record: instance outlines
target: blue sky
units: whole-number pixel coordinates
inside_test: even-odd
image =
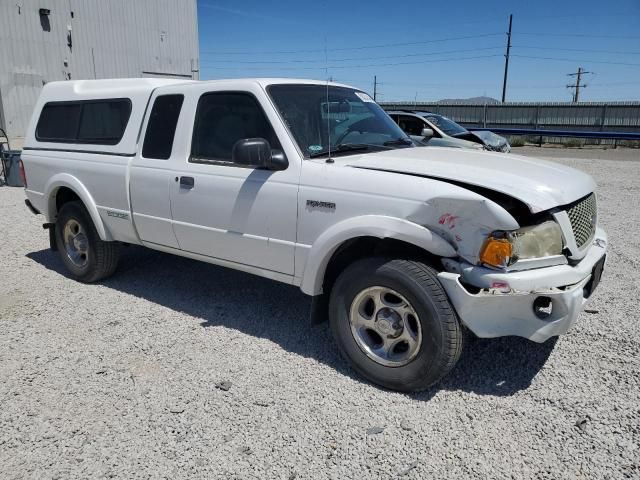
[[[402,3],[374,0],[355,2],[344,0],[290,1],[265,1],[198,0],[201,70],[201,79],[267,76],[327,79],[348,83],[372,93],[374,74],[378,79],[378,101],[462,98],[485,95],[500,99],[501,95],[508,14],[514,14],[507,101],[568,101],[572,92],[565,86],[575,78],[566,76],[580,66],[591,72],[583,78],[588,87],[581,92],[581,101],[640,100],[640,0],[532,0],[528,1],[480,0],[435,1]]]

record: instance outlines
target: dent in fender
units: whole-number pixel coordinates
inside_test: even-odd
[[[426,226],[454,246],[459,256],[474,264],[478,261],[477,255],[482,245],[489,233],[495,230],[513,230],[519,228],[517,221],[503,208],[493,201],[480,197],[472,198],[436,197],[425,202],[427,206],[414,221]]]
[[[84,185],[75,177],[66,173],[60,173],[50,178],[45,187],[45,197],[47,200],[47,221],[51,222],[54,220],[56,209],[54,192],[59,188],[64,187],[68,188],[75,192],[80,198],[88,211],[101,240],[105,241],[109,241],[113,240],[110,232],[106,229],[97,209],[94,199]]]
[[[318,295],[322,293],[322,286],[325,270],[332,255],[341,244],[348,240],[360,237],[392,238],[412,244],[440,257],[453,257],[457,255],[455,249],[441,237],[428,229],[415,223],[392,217],[373,215],[365,215],[344,220],[333,225],[319,236],[311,247],[308,254],[301,285],[301,290],[305,293],[311,295]]]

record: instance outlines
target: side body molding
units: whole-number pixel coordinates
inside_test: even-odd
[[[106,241],[113,241],[112,236],[105,226],[100,216],[95,202],[88,190],[76,177],[66,173],[60,173],[51,177],[45,186],[44,193],[47,200],[47,206],[46,217],[48,222],[54,221],[56,214],[56,205],[55,194],[58,189],[62,187],[68,188],[75,192],[84,204],[92,219],[101,240]]]
[[[393,217],[374,215],[366,215],[347,219],[333,225],[321,234],[312,245],[308,254],[301,285],[301,290],[305,293],[313,296],[321,294],[324,275],[327,265],[333,254],[341,244],[348,240],[360,237],[376,237],[382,239],[387,238],[399,240],[415,245],[435,255],[442,257],[453,257],[457,255],[455,249],[441,237],[422,226],[409,221]]]

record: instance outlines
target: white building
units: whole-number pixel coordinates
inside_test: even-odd
[[[19,147],[41,87],[48,82],[57,80],[132,77],[198,78],[199,55],[196,0],[1,0],[0,5],[0,125],[14,142]]]

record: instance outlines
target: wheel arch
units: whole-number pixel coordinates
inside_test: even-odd
[[[354,261],[380,250],[396,252],[402,251],[413,256],[422,256],[429,260],[442,257],[456,257],[456,251],[447,241],[424,226],[405,220],[387,216],[368,215],[345,220],[334,225],[320,235],[310,248],[302,278],[301,289],[304,293],[314,296],[325,293],[325,283],[331,283],[343,268]]]
[[[112,241],[113,237],[102,221],[95,202],[87,188],[75,177],[70,174],[62,173],[52,177],[47,184],[45,188],[45,198],[47,198],[47,221],[52,223],[56,220],[60,207],[69,201],[80,200],[88,212],[101,240],[106,241]]]

